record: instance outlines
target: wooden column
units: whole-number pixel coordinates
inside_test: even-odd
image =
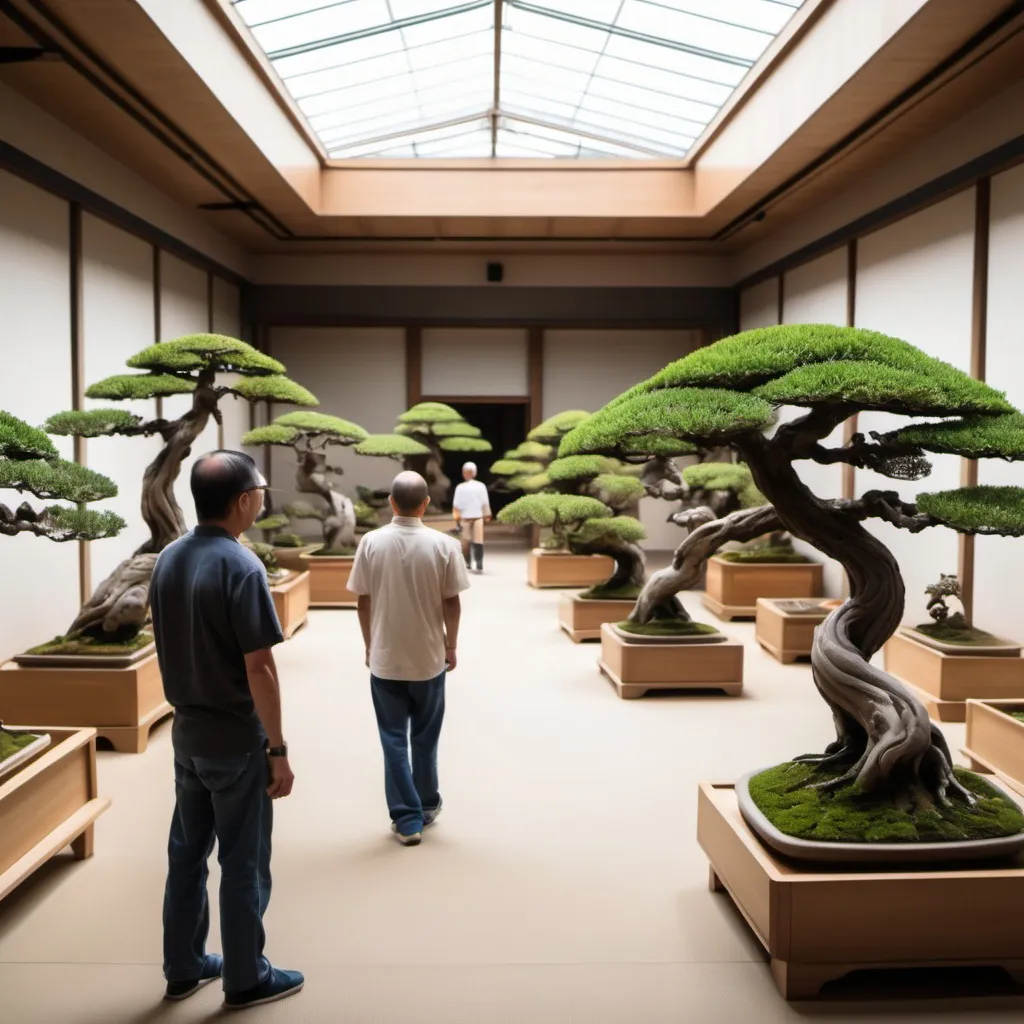
[[[528,411],[529,429],[533,428],[542,423],[544,342],[544,327],[531,327],[528,331],[528,382],[529,406]]]
[[[421,401],[422,397],[422,329],[418,326],[407,326],[405,340],[407,408],[411,407]]]
[[[73,201],[69,206],[69,246],[70,330],[72,409],[81,410],[85,407],[83,304],[82,207]],[[80,541],[78,545],[79,581],[80,602],[84,604],[91,595],[91,556],[88,542]],[[73,444],[73,459],[77,464],[87,465],[87,443],[85,437],[75,436]]]

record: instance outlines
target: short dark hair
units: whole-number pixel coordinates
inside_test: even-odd
[[[190,484],[198,520],[202,522],[222,520],[228,515],[233,504],[241,494],[261,486],[261,479],[255,461],[247,454],[231,450],[216,450],[200,456],[192,466]]]
[[[412,513],[417,511],[427,499],[429,494],[428,486],[424,478],[415,472],[405,471],[396,476],[392,484],[391,495],[399,513]]]

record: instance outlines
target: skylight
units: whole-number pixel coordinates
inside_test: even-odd
[[[682,158],[805,0],[334,0],[232,0],[331,158]]]

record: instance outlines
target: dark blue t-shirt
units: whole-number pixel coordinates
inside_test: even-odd
[[[158,657],[167,699],[174,707],[173,743],[176,750],[187,756],[214,757],[249,753],[262,747],[266,737],[254,707],[243,655],[281,643],[283,637],[262,563],[223,528],[200,525],[162,551],[152,577],[150,595]]]

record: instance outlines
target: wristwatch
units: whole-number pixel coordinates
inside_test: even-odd
[[[288,749],[287,744],[282,744],[281,746],[271,747],[267,747],[267,756],[274,758],[283,758],[288,756]]]

